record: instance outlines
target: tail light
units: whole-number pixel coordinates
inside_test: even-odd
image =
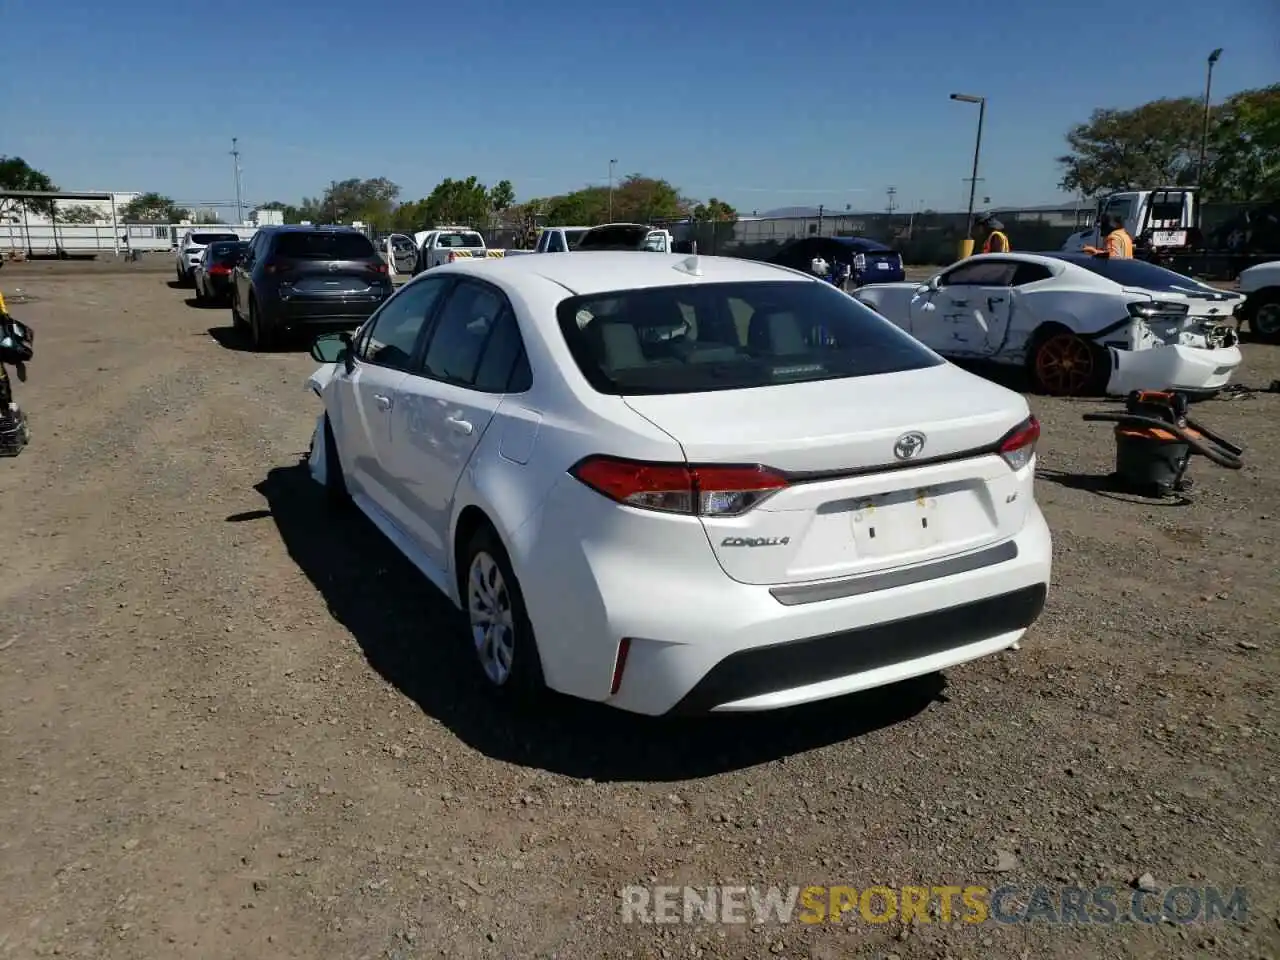
[[[372,272],[380,274],[387,274],[388,270],[387,263],[380,261],[369,265]]]
[[[265,273],[272,274],[276,272],[277,268],[275,264],[270,262],[265,262],[263,265],[263,270]]]
[[[616,656],[610,694],[615,696],[620,688],[631,643],[630,638],[623,638],[619,644]]]
[[[697,465],[643,462],[605,456],[590,456],[579,462],[570,472],[578,480],[599,493],[621,504],[642,509],[693,516],[728,517],[742,515],[788,485],[787,477],[762,465]]]
[[[1036,417],[1031,416],[1006,434],[999,444],[999,453],[1015,472],[1028,465],[1035,453],[1035,448],[1041,433],[1040,424]]]
[[[1185,316],[1189,311],[1189,304],[1182,302],[1167,302],[1143,300],[1127,303],[1127,309],[1131,317],[1144,320],[1159,316],[1170,315],[1176,315]]]
[[[447,257],[447,262],[451,263],[455,262],[457,258],[456,253],[451,251]]]
[[[231,270],[227,264],[215,263],[208,268],[208,274],[211,276],[230,276]]]
[[[866,256],[862,253],[856,253],[853,258],[854,267],[860,272],[866,269]]]

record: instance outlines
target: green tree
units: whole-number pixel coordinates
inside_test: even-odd
[[[21,157],[0,155],[0,189],[15,191],[33,191],[54,192],[59,189],[47,174],[33,168]],[[46,200],[33,200],[26,203],[28,210],[48,216],[53,211],[54,202]],[[0,213],[7,213],[21,205],[18,201],[4,200],[0,202]]]
[[[176,223],[189,217],[189,210],[176,205],[169,197],[153,192],[146,192],[126,204],[118,214],[119,219],[128,222],[146,221],[151,222]]]
[[[638,174],[631,174],[621,180],[615,189],[613,200],[613,220],[618,221],[647,222],[657,219],[676,219],[689,215],[689,203],[680,196],[678,189],[666,180],[651,178]]]
[[[692,219],[699,221],[721,222],[726,221],[737,221],[738,212],[732,206],[725,202],[713,197],[705,203],[698,203],[691,212]]]
[[[423,202],[426,221],[434,225],[454,224],[476,226],[487,225],[490,214],[494,208],[489,190],[472,175],[464,180],[447,178],[439,183]]]
[[[92,224],[100,219],[104,219],[101,211],[94,207],[86,204],[74,204],[66,206],[57,207],[54,213],[57,222],[67,224]]]
[[[1128,110],[1096,109],[1088,122],[1075,125],[1065,136],[1071,151],[1057,159],[1064,172],[1060,185],[1063,190],[1092,197],[1105,192],[1168,185],[1191,185],[1195,183],[1203,119],[1203,104],[1192,97],[1159,99]]]
[[[1206,176],[1206,193],[1212,200],[1233,201],[1256,201],[1280,196],[1280,83],[1264,88],[1243,91],[1227,98],[1215,111],[1211,121],[1209,169]]]
[[[510,180],[503,179],[488,190],[489,205],[493,212],[503,212],[512,206],[515,200],[515,190]]]
[[[351,178],[333,183],[318,202],[304,198],[303,209],[313,209],[323,221],[333,223],[349,223],[358,220],[383,230],[390,226],[400,188],[397,184],[383,177],[367,179]]]

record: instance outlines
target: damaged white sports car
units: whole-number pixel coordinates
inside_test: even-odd
[[[1119,260],[1065,253],[980,255],[961,260],[924,284],[906,282],[857,288],[853,295],[942,356],[1026,367],[1037,389],[1053,395],[1125,395],[1134,390],[1174,389],[1194,395],[1210,395],[1226,387],[1242,360],[1237,333],[1229,321],[1243,299],[1242,294],[1221,290],[1140,260]]]

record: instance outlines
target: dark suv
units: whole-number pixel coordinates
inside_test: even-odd
[[[257,231],[233,271],[231,298],[233,320],[238,329],[247,326],[254,349],[261,350],[272,348],[286,332],[304,326],[358,326],[394,292],[386,263],[366,236],[355,229],[306,226],[272,226]]]

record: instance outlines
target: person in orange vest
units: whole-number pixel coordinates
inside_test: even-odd
[[[1103,228],[1106,232],[1103,248],[1084,246],[1083,252],[1097,256],[1103,256],[1113,259],[1132,259],[1134,255],[1134,241],[1125,228],[1123,220],[1118,215],[1109,215],[1104,218]]]
[[[990,231],[981,249],[984,254],[995,253],[1007,253],[1011,249],[1009,239],[1003,231],[1003,223],[988,215],[978,220],[978,225]]]

